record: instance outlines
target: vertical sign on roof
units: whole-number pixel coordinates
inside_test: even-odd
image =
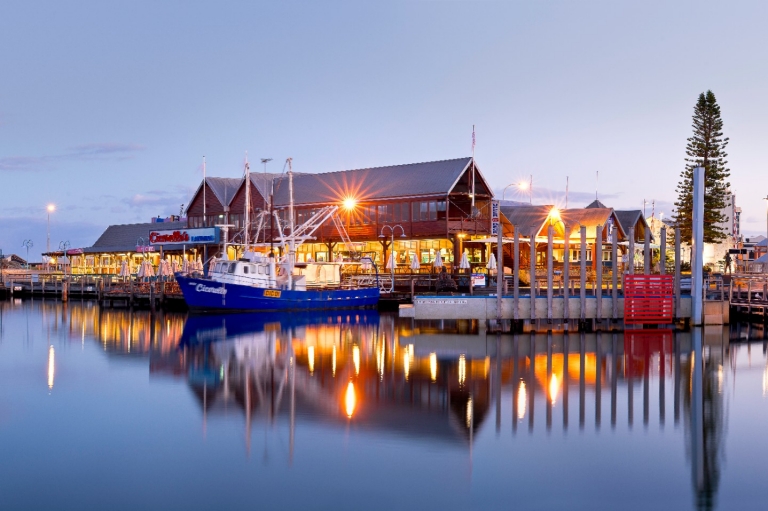
[[[491,235],[497,235],[499,231],[499,224],[500,208],[499,201],[494,200],[491,204]]]

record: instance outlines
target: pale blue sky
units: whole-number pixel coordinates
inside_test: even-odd
[[[51,247],[66,239],[73,247],[90,245],[109,224],[148,221],[151,216],[177,213],[201,179],[200,160],[207,155],[209,175],[240,176],[245,150],[253,162],[264,156],[274,158],[270,170],[279,171],[285,158],[292,155],[297,172],[318,172],[453,158],[470,155],[472,124],[477,126],[477,163],[496,190],[533,173],[536,202],[559,201],[570,176],[570,206],[584,206],[595,194],[595,171],[599,171],[599,198],[617,209],[642,208],[642,199],[656,200],[656,210],[669,215],[684,158],[693,107],[699,93],[712,88],[722,108],[734,191],[744,211],[743,231],[748,235],[765,232],[764,140],[768,139],[767,62],[766,2],[665,1],[661,2],[569,1],[254,2],[130,1],[39,2],[6,0],[0,4],[0,249],[23,254],[22,240],[33,239],[35,256],[45,247],[47,202],[59,206],[51,221]]]

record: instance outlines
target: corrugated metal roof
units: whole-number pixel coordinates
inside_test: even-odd
[[[643,224],[647,227],[647,223],[644,218],[641,210],[616,210],[615,212],[618,219],[621,224],[624,231],[629,233],[629,229],[637,225],[638,220],[641,220]]]
[[[520,230],[520,235],[528,235],[531,227],[536,228],[538,233],[548,219],[550,212],[554,206],[550,205],[525,205],[523,206],[501,206],[500,208],[502,213],[509,221],[513,225]]]
[[[186,229],[186,221],[178,222],[146,223],[112,225],[108,227],[92,246],[84,249],[84,253],[117,252],[134,252],[139,238],[143,238],[145,244],[148,243],[149,232],[155,230],[165,230]]]
[[[237,191],[243,182],[244,178],[232,178],[210,177],[206,177],[206,181],[214,194],[223,206],[229,206]]]
[[[407,196],[447,195],[458,178],[471,163],[471,157],[457,159],[382,167],[315,174],[293,174],[295,205],[335,202],[339,202],[346,197],[353,197],[357,200],[373,200]],[[274,181],[275,205],[287,205],[289,201],[288,179],[286,175]]]
[[[271,187],[274,180],[283,174],[262,173],[252,172],[250,174],[251,182],[256,188],[262,197],[267,200],[271,192]]]
[[[619,230],[619,238],[625,237],[625,231],[615,216],[614,210],[610,208],[600,208],[591,207],[582,209],[571,209],[560,211],[562,221],[573,229],[577,229],[581,226],[586,226],[588,230],[588,236],[594,235],[594,228],[599,225],[605,226],[609,218],[614,217],[615,223]]]

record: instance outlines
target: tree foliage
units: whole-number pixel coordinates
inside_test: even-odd
[[[692,234],[693,183],[693,169],[698,166],[705,168],[704,203],[704,243],[716,243],[726,238],[726,234],[720,224],[730,220],[722,211],[728,203],[730,183],[726,181],[731,172],[727,167],[725,148],[729,142],[729,138],[723,138],[723,123],[720,113],[720,108],[712,91],[708,89],[707,93],[701,93],[694,108],[693,123],[693,135],[687,140],[686,153],[686,164],[677,187],[677,197],[674,220],[681,233],[681,242],[691,244]]]

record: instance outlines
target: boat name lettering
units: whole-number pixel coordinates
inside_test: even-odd
[[[417,299],[417,304],[443,304],[460,305],[467,304],[468,300],[464,299],[464,300],[439,299],[438,299]]]
[[[227,291],[224,287],[213,287],[207,286],[203,284],[196,284],[196,291],[199,292],[218,294],[222,295],[226,295]]]
[[[264,292],[264,296],[267,297],[279,298],[281,295],[281,291],[277,290],[265,290]]]

